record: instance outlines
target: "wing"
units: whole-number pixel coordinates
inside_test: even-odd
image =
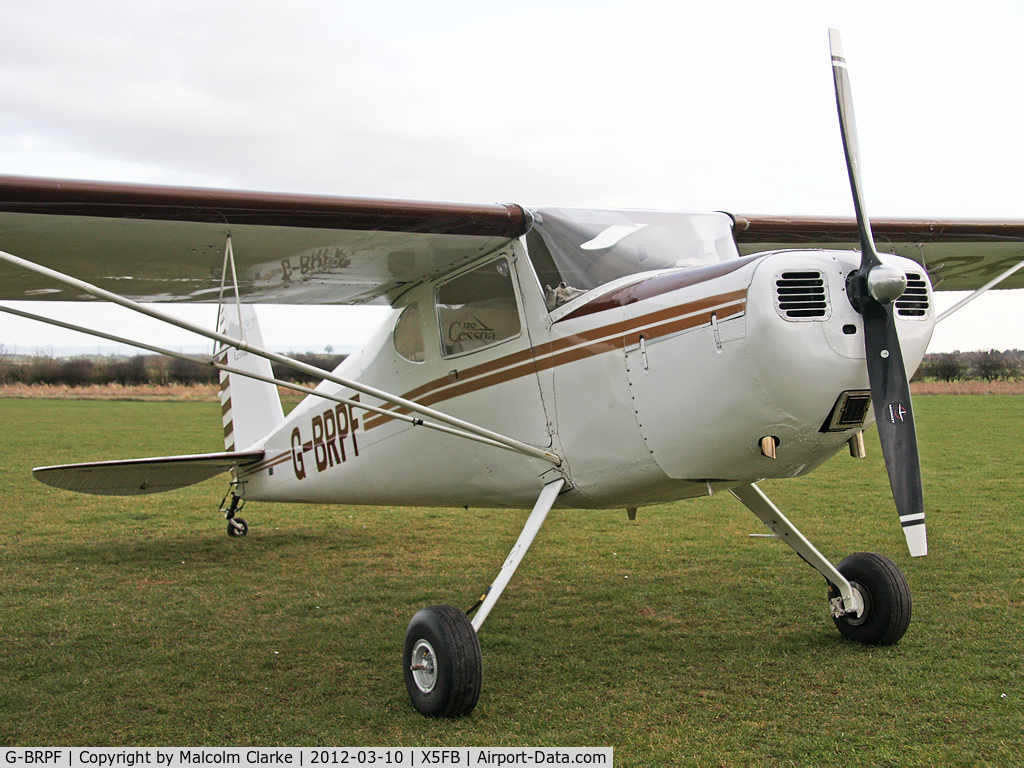
[[[499,247],[529,229],[530,215],[518,205],[472,205],[240,192],[10,177],[0,177],[0,249],[139,301],[217,301],[226,240],[230,234],[240,291],[245,301],[287,304],[352,304],[389,302],[408,286],[439,275]],[[0,267],[0,300],[72,300],[86,298],[36,275],[5,266]]]
[[[140,301],[217,301],[226,240],[230,234],[242,299],[250,302],[321,304],[389,303],[411,285],[437,277],[524,234],[531,227],[531,213],[518,205],[477,205],[244,192],[10,177],[0,177],[0,249]],[[878,247],[921,262],[939,290],[973,290],[1024,259],[1024,221],[882,219],[872,222]],[[784,248],[824,248],[859,244],[854,219],[734,215],[736,240],[742,254]],[[0,300],[73,300],[88,298],[34,275],[0,265]],[[1024,288],[1024,269],[1000,284],[1001,288]]]
[[[1024,260],[1024,220],[916,220],[872,219],[871,227],[879,251],[889,252],[915,260],[927,270],[935,289],[956,291],[975,290]],[[831,248],[847,244],[859,250],[859,236],[855,219],[769,216],[742,216],[736,215],[734,232],[741,254],[788,248]],[[999,288],[1024,288],[1024,270],[1020,270],[999,284]]]
[[[251,465],[264,459],[264,451],[254,451],[160,457],[83,463],[33,468],[33,475],[37,480],[52,486],[77,492],[107,495],[137,495],[163,492],[198,483],[234,468]]]

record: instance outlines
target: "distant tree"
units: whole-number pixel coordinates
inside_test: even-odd
[[[974,376],[989,382],[993,382],[1006,377],[1007,371],[1005,356],[1001,351],[992,350],[975,353],[972,367]]]
[[[13,383],[17,380],[16,373],[16,367],[13,363],[13,356],[9,349],[0,344],[0,383],[4,384]]]
[[[172,357],[168,367],[168,378],[173,382],[189,385],[204,383],[214,383],[218,377],[217,370],[202,363],[198,358],[196,362],[191,362]]]
[[[920,369],[925,377],[947,382],[958,381],[966,378],[971,368],[960,352],[928,354]]]
[[[30,384],[61,384],[61,379],[59,372],[60,365],[51,357],[37,353],[26,366],[27,370],[24,381]]]
[[[1009,350],[1004,353],[1004,363],[1005,367],[1004,376],[1007,380],[1016,381],[1024,377],[1024,357],[1019,350]]]
[[[114,363],[110,367],[109,381],[125,386],[136,386],[146,384],[150,382],[145,356],[137,355],[126,361]]]
[[[92,361],[84,358],[77,358],[61,362],[57,370],[57,376],[60,383],[73,387],[83,387],[95,382],[94,371],[95,367]]]

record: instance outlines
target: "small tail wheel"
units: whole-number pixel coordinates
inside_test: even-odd
[[[227,533],[229,537],[242,537],[247,535],[249,529],[246,522],[243,518],[233,517],[227,522]]]
[[[482,682],[482,655],[477,635],[468,617],[460,609],[446,605],[434,605],[416,612],[409,625],[405,637],[403,660],[405,681],[412,704],[423,716],[455,718],[470,715],[478,700]]]
[[[836,567],[863,599],[864,611],[860,616],[850,614],[833,619],[840,633],[853,640],[870,645],[892,645],[900,640],[909,626],[912,608],[909,585],[902,571],[889,558],[873,553],[862,552],[850,555]],[[830,585],[829,598],[836,598],[839,594],[839,590]]]

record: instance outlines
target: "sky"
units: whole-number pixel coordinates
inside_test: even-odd
[[[1024,218],[1024,144],[1018,140],[1024,103],[1017,97],[1024,4],[1004,2],[817,2],[530,0],[515,3],[316,0],[220,2],[213,0],[35,0],[0,7],[0,174],[412,199],[807,215],[853,215],[834,102],[827,28],[840,28],[850,69],[862,155],[867,210],[872,216]],[[382,316],[379,309],[260,307],[265,343],[302,349],[338,348],[363,341]],[[1024,291],[993,291],[938,326],[929,351],[1024,348]],[[5,347],[96,345],[92,338],[0,315],[0,343]],[[202,340],[134,320],[131,327],[151,341],[174,348]],[[89,324],[117,333],[125,327],[125,310],[90,308]],[[82,320],[82,306],[35,305],[29,311]],[[184,309],[189,319],[213,326],[213,308]],[[940,293],[940,310],[962,296]]]

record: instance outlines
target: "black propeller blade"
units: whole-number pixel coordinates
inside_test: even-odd
[[[874,411],[883,454],[899,517],[912,557],[927,555],[927,543],[920,462],[908,380],[895,323],[893,302],[901,296],[906,286],[906,275],[896,268],[882,264],[876,251],[861,189],[859,150],[851,91],[844,53],[838,31],[830,28],[829,33],[837,104],[844,147],[860,236],[862,257],[860,267],[847,278],[847,290],[851,303],[863,317],[866,358]]]

